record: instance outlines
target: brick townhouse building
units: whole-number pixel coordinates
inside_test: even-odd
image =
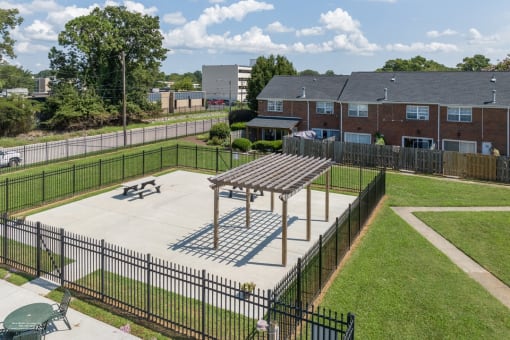
[[[488,153],[491,145],[499,149],[502,155],[510,155],[510,72],[354,72],[348,76],[275,76],[257,96],[259,106],[258,119],[265,122],[250,125],[261,135],[272,137],[272,124],[282,129],[280,135],[293,131],[314,130],[318,138],[335,136],[338,140],[360,143],[373,143],[377,134],[383,135],[387,144],[410,147],[429,148],[474,153]],[[293,119],[293,125],[283,123]]]

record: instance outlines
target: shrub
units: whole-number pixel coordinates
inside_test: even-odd
[[[246,122],[236,122],[230,125],[230,127],[231,131],[242,130],[244,130],[246,127]]]
[[[229,113],[229,124],[233,125],[231,124],[238,122],[247,122],[251,120],[257,116],[257,112],[250,110],[243,109],[245,110],[233,110],[233,111]]]
[[[243,138],[238,138],[233,141],[232,146],[234,149],[238,149],[244,152],[246,152],[250,150],[251,148],[251,144],[252,144],[249,139]]]
[[[271,152],[277,151],[282,149],[282,140],[268,141],[264,140],[260,140],[253,143],[252,146],[253,149],[261,151],[273,151]]]
[[[215,137],[219,139],[224,140],[230,137],[230,129],[227,123],[218,123],[214,125],[213,125],[210,130],[209,132],[209,136],[211,139]]]

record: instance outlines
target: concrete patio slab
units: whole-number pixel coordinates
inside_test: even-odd
[[[213,192],[207,179],[211,175],[180,171],[157,177],[157,183],[161,185],[161,193],[152,192],[142,199],[132,193],[124,196],[121,188],[29,216],[27,219],[62,228],[68,231],[98,239],[165,260],[196,269],[206,269],[208,273],[221,276],[239,282],[254,281],[260,289],[271,289],[310,248],[334,222],[336,216],[340,216],[357,197],[330,193],[330,220],[325,222],[325,192],[311,190],[312,228],[311,241],[306,241],[306,189],[289,199],[288,208],[288,266],[282,266],[281,211],[281,202],[275,193],[275,211],[270,211],[270,193],[259,196],[251,204],[251,225],[247,229],[245,225],[245,194],[236,194],[229,199],[227,187],[220,192],[220,241],[218,250],[213,249]]]

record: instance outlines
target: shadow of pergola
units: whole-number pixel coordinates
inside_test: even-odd
[[[215,261],[224,264],[233,264],[238,267],[250,263],[250,260],[259,253],[270,243],[276,239],[281,238],[281,216],[270,211],[260,210],[250,210],[251,216],[251,223],[249,228],[246,229],[245,208],[236,208],[220,218],[219,223],[220,227],[219,232],[219,246],[217,250],[214,249],[213,244],[214,225],[212,223],[205,226],[184,237],[183,239],[169,245],[169,249],[190,255]],[[292,216],[288,221],[289,228],[297,218]],[[265,264],[258,262],[256,264],[272,265],[272,263]]]

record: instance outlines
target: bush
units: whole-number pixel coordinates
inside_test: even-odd
[[[232,144],[232,148],[241,150],[242,152],[246,152],[250,150],[251,148],[252,143],[248,139],[244,138],[238,138],[234,140]]]
[[[236,122],[230,125],[230,127],[231,131],[244,130],[246,127],[246,122]]]
[[[258,150],[261,151],[273,151],[271,152],[277,151],[282,149],[282,140],[269,141],[263,140],[259,140],[261,141],[257,141],[252,144],[252,149]]]
[[[257,116],[257,112],[250,110],[243,109],[245,110],[235,110],[229,113],[229,124],[232,125],[233,123],[242,122],[247,122],[251,120]]]
[[[209,132],[209,136],[211,139],[215,137],[222,140],[228,139],[230,136],[230,129],[228,124],[226,123],[218,123],[214,125],[213,125],[210,130]]]

